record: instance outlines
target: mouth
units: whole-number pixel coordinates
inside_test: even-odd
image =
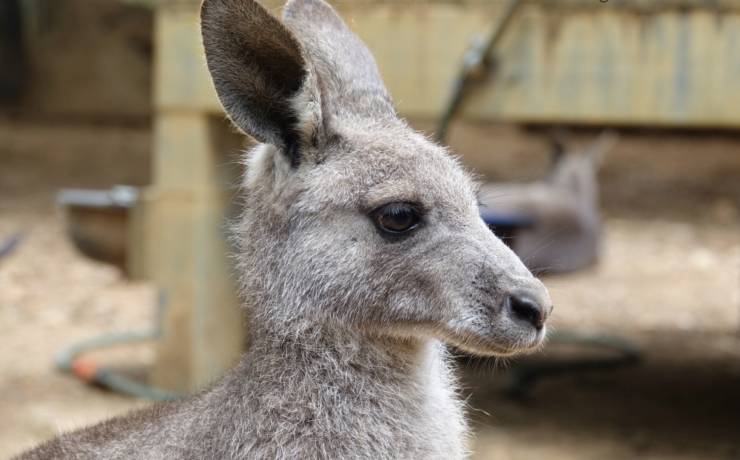
[[[546,325],[539,329],[531,328],[527,331],[515,331],[516,333],[494,333],[482,334],[478,332],[466,331],[448,336],[447,341],[452,345],[466,352],[477,355],[487,357],[507,357],[535,352],[541,348],[544,343],[547,332]]]

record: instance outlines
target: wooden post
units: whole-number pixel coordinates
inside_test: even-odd
[[[179,2],[169,5],[165,2],[157,11],[156,32],[157,54],[155,84],[156,110],[154,132],[154,165],[153,186],[146,191],[143,198],[147,222],[145,226],[148,274],[158,286],[162,303],[161,318],[161,333],[152,380],[155,386],[182,392],[192,391],[217,378],[234,363],[242,349],[244,326],[236,297],[226,244],[227,178],[221,176],[222,166],[226,161],[213,127],[227,123],[221,115],[220,120],[214,118],[218,105],[209,90],[211,83],[201,81],[205,73],[199,41],[196,1],[192,4]],[[180,88],[173,99],[170,85],[193,85],[191,90]]]

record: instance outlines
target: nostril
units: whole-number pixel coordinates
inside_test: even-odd
[[[537,329],[541,329],[545,322],[546,316],[542,307],[535,301],[527,297],[512,295],[507,298],[507,303],[509,308],[515,317],[529,323]]]

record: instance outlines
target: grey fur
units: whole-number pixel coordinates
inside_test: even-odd
[[[211,388],[191,398],[165,406],[158,406],[56,438],[20,458],[110,458],[187,459],[228,458],[456,459],[466,456],[467,427],[443,341],[482,355],[505,355],[539,346],[545,332],[515,317],[506,305],[508,294],[527,295],[550,313],[549,294],[506,246],[493,236],[479,217],[474,185],[453,157],[397,119],[370,53],[323,0],[294,0],[287,5],[283,24],[252,0],[205,0],[202,17],[207,58],[220,97],[236,125],[267,142],[247,154],[246,210],[235,232],[239,243],[238,264],[252,343],[237,367]],[[424,210],[423,224],[406,238],[392,238],[379,231],[367,215],[387,202],[413,202]],[[274,68],[263,50],[259,62],[239,60],[265,44],[277,49]],[[296,72],[270,80],[262,66]],[[298,88],[273,83],[300,79]]]

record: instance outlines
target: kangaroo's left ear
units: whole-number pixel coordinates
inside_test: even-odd
[[[276,18],[254,0],[204,0],[201,11],[201,28],[207,63],[219,98],[229,116],[236,126],[260,142],[272,144],[289,156],[292,165],[297,166],[305,149],[317,146],[321,133],[321,101],[315,75],[304,56],[302,47],[290,31]]]

